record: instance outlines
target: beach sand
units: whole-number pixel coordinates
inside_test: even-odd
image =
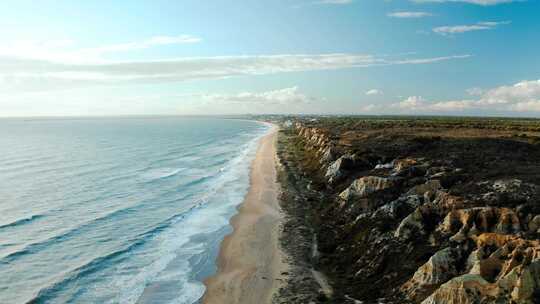
[[[230,220],[234,231],[225,238],[221,245],[218,261],[218,273],[205,281],[207,289],[202,301],[206,304],[253,303],[259,304],[271,303],[272,297],[282,284],[281,273],[287,271],[287,266],[284,262],[283,254],[279,244],[279,226],[283,217],[278,204],[279,185],[276,181],[276,149],[277,127],[273,127],[270,133],[261,139],[255,158],[252,163],[250,180],[251,184],[249,191],[237,214]]]

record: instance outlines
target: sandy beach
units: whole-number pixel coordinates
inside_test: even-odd
[[[274,292],[278,290],[282,282],[280,278],[282,272],[287,271],[287,266],[283,261],[283,254],[279,245],[279,224],[283,217],[278,204],[279,185],[276,181],[276,149],[277,127],[273,127],[269,134],[261,139],[255,158],[252,163],[250,180],[251,184],[249,191],[237,214],[230,220],[234,231],[222,241],[218,261],[218,273],[205,282],[207,289],[202,303],[211,304],[248,303],[271,303]]]

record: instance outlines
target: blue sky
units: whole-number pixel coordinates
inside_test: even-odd
[[[540,2],[536,0],[420,0],[224,1],[73,1],[3,1],[0,8],[0,107],[0,116],[42,116],[163,114],[307,113],[485,115],[540,116]]]

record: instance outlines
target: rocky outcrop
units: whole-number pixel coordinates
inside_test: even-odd
[[[345,154],[332,163],[326,170],[325,177],[330,185],[337,184],[335,183],[342,181],[346,177],[354,170],[359,170],[364,168],[369,167],[369,163],[363,159],[356,157],[356,155]]]
[[[417,164],[419,162],[415,159],[411,158],[406,158],[402,159],[396,159],[393,163],[394,165],[394,169],[396,172],[400,172],[409,168]]]
[[[401,196],[397,199],[378,208],[371,216],[371,217],[375,219],[380,218],[388,218],[394,220],[403,218],[405,215],[409,214],[418,207],[423,204],[423,197],[419,195],[415,194]]]
[[[422,209],[418,208],[411,213],[402,220],[397,228],[394,233],[394,237],[399,238],[404,240],[408,240],[415,236],[421,236],[426,234],[426,227],[424,223],[428,217],[424,218],[424,213],[423,215]]]
[[[493,302],[497,293],[497,291],[493,289],[493,286],[479,275],[464,275],[453,279],[443,285],[435,292],[422,302],[422,304],[441,304],[445,303],[466,304],[476,304],[481,303],[484,298],[489,301]],[[490,303],[485,301],[482,303]],[[477,293],[483,294],[481,295],[475,293]]]
[[[430,180],[426,182],[427,183],[417,185],[413,187],[406,193],[411,194],[421,195],[419,196],[433,197],[433,194],[439,193],[437,192],[443,189],[439,180]]]
[[[538,186],[530,183],[526,183],[518,179],[499,179],[501,180],[489,181],[478,183],[486,188],[486,192],[482,194],[482,200],[486,202],[486,204],[496,206],[503,205],[509,207],[515,207],[523,204],[530,203],[532,198],[538,194]]]
[[[540,161],[540,149],[508,142],[503,139],[498,141],[461,139],[457,132],[444,139],[414,134],[403,134],[400,128],[348,131],[322,127],[320,123],[299,123],[295,130],[309,152],[306,161],[315,159],[326,187],[313,196],[320,251],[319,265],[336,285],[334,289],[338,295],[341,288],[347,299],[353,298],[372,303],[377,301],[387,303],[540,303],[540,258],[539,254],[540,220],[540,167],[536,171],[527,169]]]
[[[325,167],[337,159],[339,154],[334,144],[331,143],[330,137],[328,132],[319,128],[307,127],[300,123],[296,123],[295,128],[299,135],[306,143],[308,148],[315,153],[321,164]]]
[[[529,221],[528,226],[529,232],[536,233],[540,233],[540,215],[536,215]]]
[[[343,168],[345,164],[348,160],[340,156],[340,158],[330,165],[327,170],[325,176],[328,180],[331,183],[339,179],[343,174]]]
[[[411,213],[401,221],[394,234],[395,237],[407,240],[416,235],[429,235],[433,230],[434,222],[447,212],[461,208],[465,205],[464,199],[460,197],[452,195],[442,190],[435,190],[439,184],[437,183],[431,182],[426,184],[414,187],[408,192],[417,193],[422,193],[422,191],[427,190],[423,194],[425,203],[419,206]]]
[[[447,247],[437,252],[423,265],[414,273],[413,277],[402,286],[402,291],[406,293],[411,300],[416,301],[424,299],[428,296],[442,284],[459,274],[459,262],[462,258],[462,251],[459,249]]]
[[[515,212],[511,209],[507,208],[485,207],[475,207],[477,208],[459,209],[450,211],[436,230],[445,236],[456,242],[462,242],[469,238],[473,238],[480,233],[488,232],[492,232],[504,234],[511,234],[521,232],[520,220]]]
[[[344,200],[350,200],[356,198],[365,198],[374,193],[380,191],[392,188],[399,184],[399,180],[394,178],[386,178],[374,176],[367,176],[358,179],[353,182],[349,187],[339,194],[339,197]]]
[[[540,242],[524,240],[514,236],[491,233],[484,233],[476,238],[477,249],[472,252],[467,261],[467,273],[454,278],[442,285],[421,303],[426,304],[457,303],[521,303],[528,304],[536,303],[539,299],[538,291],[540,287]]]

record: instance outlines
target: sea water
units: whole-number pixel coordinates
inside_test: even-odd
[[[269,130],[267,125],[251,121],[210,118],[161,118],[0,119],[0,303],[198,303],[204,292],[203,280],[216,272],[215,264],[220,242],[230,231],[229,220],[247,192],[249,185],[249,165],[255,153],[257,140]]]

